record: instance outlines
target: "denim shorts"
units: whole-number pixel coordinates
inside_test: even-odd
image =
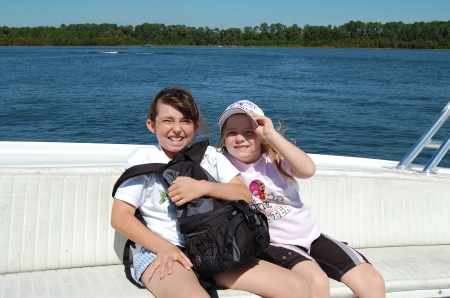
[[[133,259],[134,271],[135,278],[137,283],[143,286],[145,286],[141,283],[140,279],[143,273],[152,262],[156,259],[157,255],[153,252],[149,250],[144,247],[142,247],[139,253],[136,254]]]

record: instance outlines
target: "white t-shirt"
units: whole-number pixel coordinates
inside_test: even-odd
[[[129,179],[120,186],[115,194],[115,198],[128,203],[140,209],[146,222],[148,228],[174,244],[180,246],[185,246],[185,242],[184,237],[178,231],[175,205],[168,203],[167,196],[168,191],[164,181],[160,175],[156,174],[148,174]],[[219,183],[227,183],[239,173],[225,157],[216,151],[214,147],[209,145],[201,162],[201,166]],[[136,148],[129,156],[123,168],[124,171],[132,166],[147,163],[166,163],[170,161],[162,149],[160,145],[149,145]]]
[[[241,162],[231,156],[228,152],[224,152],[223,153],[241,173],[241,178],[248,187],[252,193],[252,206],[266,215],[268,219],[271,242],[285,244],[297,245],[309,249],[313,241],[320,236],[321,232],[309,206],[301,201],[298,183],[282,175],[278,170],[269,155],[263,154],[255,163],[247,164]],[[291,174],[291,169],[287,162],[283,159],[282,167],[287,173]]]

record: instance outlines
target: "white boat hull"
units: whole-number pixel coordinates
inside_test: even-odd
[[[0,297],[11,297],[26,293],[31,297],[57,297],[51,293],[68,293],[76,297],[95,297],[105,295],[152,297],[148,291],[135,289],[124,277],[121,262],[124,238],[110,227],[111,189],[127,156],[138,145],[0,142],[0,247],[4,253],[0,257]],[[401,171],[394,168],[398,162],[391,161],[311,154],[318,167],[316,175],[307,180],[298,180],[303,200],[310,204],[323,232],[337,239],[347,242],[366,256],[385,278],[388,297],[441,297],[450,296],[450,186],[449,169],[439,169],[438,174],[421,174],[414,171]],[[353,297],[351,291],[343,284],[331,280],[331,297]],[[228,290],[219,292],[221,297],[257,297],[250,293]],[[98,281],[92,287],[92,279]]]

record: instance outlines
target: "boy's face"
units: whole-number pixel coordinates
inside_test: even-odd
[[[160,102],[157,106],[157,115],[154,122],[151,119],[147,120],[147,126],[149,130],[155,134],[159,143],[167,156],[171,159],[176,153],[181,151],[187,147],[191,142],[195,133],[199,129],[199,124],[194,124],[192,120],[185,117],[181,112],[170,105]]]
[[[253,121],[245,114],[234,114],[227,119],[224,129],[224,141],[228,152],[234,157],[240,161],[247,164],[252,163],[257,161],[261,155],[261,145],[262,139],[255,132],[256,127]]]

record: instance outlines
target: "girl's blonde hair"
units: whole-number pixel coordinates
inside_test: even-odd
[[[267,153],[274,162],[278,171],[284,176],[289,179],[295,180],[295,178],[284,170],[281,165],[283,158],[281,154],[274,148],[263,140],[262,139],[261,146],[261,154]],[[217,141],[216,148],[221,152],[228,152],[228,151],[225,145],[225,135],[224,131],[227,124],[228,119],[224,123],[221,129],[220,139]],[[282,125],[280,122],[279,125],[276,129],[282,136],[287,129],[282,129]]]

